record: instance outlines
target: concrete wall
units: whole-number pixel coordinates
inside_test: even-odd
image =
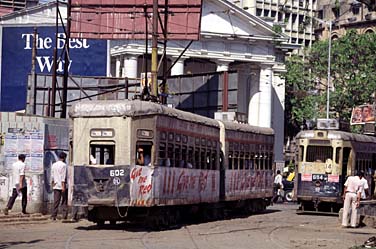
[[[52,202],[53,198],[50,183],[50,170],[52,163],[57,160],[57,156],[60,151],[68,152],[69,148],[69,120],[31,116],[18,113],[10,113],[2,112],[0,115],[0,130],[1,134],[0,155],[0,207],[5,206],[12,192],[13,185],[12,172],[12,165],[17,159],[18,154],[22,153],[26,154],[26,177],[28,192],[28,200],[27,211],[32,213],[35,212],[47,213]],[[14,212],[20,211],[21,207],[20,202],[22,197],[18,197],[13,208]]]

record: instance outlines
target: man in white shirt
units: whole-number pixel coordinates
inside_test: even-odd
[[[25,176],[25,163],[24,163],[26,156],[23,154],[19,154],[18,157],[18,161],[14,163],[13,162],[12,168],[13,182],[14,186],[13,188],[12,195],[9,199],[8,203],[5,209],[3,210],[5,215],[8,215],[8,211],[11,210],[17,197],[21,192],[22,194],[22,202],[21,200],[22,208],[22,214],[27,214],[26,210],[27,202],[27,188]]]
[[[272,200],[273,203],[276,203],[278,201],[279,197],[281,197],[283,201],[283,197],[281,195],[281,191],[283,188],[282,178],[281,171],[279,170],[277,170],[277,174],[274,179],[274,181],[273,188],[274,192]]]
[[[52,220],[56,220],[57,215],[59,206],[61,200],[61,205],[63,213],[63,220],[67,219],[68,211],[67,207],[68,193],[66,184],[67,174],[67,167],[65,161],[66,157],[66,153],[62,152],[59,155],[59,160],[56,162],[52,164],[51,171],[51,178],[54,194],[54,202],[51,217]]]
[[[361,173],[359,171],[357,175],[358,176],[349,176],[346,181],[344,185],[344,203],[342,221],[342,226],[344,227],[348,227],[348,222],[351,211],[351,217],[350,226],[354,228],[357,226],[357,211],[359,204],[360,199],[362,190],[362,184],[359,177]]]
[[[369,196],[368,190],[369,188],[367,180],[364,176],[364,171],[361,171],[359,176],[362,186],[361,198],[363,200],[367,199],[368,194]]]

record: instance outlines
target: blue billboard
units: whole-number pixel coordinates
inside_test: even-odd
[[[34,36],[33,31],[34,27],[3,27],[2,36],[1,76],[0,111],[14,111],[26,109],[28,75],[31,71],[33,40]],[[70,62],[69,75],[92,76],[106,76],[107,50],[107,40],[70,39],[69,43],[70,51]],[[53,68],[53,52],[55,45],[55,26],[37,27],[37,43],[36,61],[35,65],[37,74],[52,74]],[[62,75],[64,67],[64,61],[63,50],[65,42],[65,35],[62,28],[59,29],[57,46],[58,50],[58,56],[63,57],[57,64],[57,73]]]

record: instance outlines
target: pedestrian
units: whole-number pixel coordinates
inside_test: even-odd
[[[344,201],[342,221],[342,227],[348,227],[349,225],[349,217],[351,213],[350,226],[353,228],[357,227],[357,213],[362,190],[362,184],[360,178],[361,172],[360,174],[360,170],[357,175],[358,176],[349,176],[346,181],[344,185],[344,196],[343,194]]]
[[[277,170],[277,174],[274,179],[273,188],[273,195],[272,202],[275,203],[278,201],[279,197],[281,197],[283,199],[281,195],[281,192],[283,188],[282,178],[281,171],[279,170]]]
[[[57,215],[59,206],[61,201],[61,205],[63,214],[63,219],[66,220],[68,215],[67,203],[68,199],[68,194],[66,181],[67,179],[67,167],[65,162],[67,154],[62,151],[59,155],[59,160],[52,164],[51,171],[52,183],[54,195],[54,199],[53,208],[51,216],[51,220],[56,220]]]
[[[21,192],[22,196],[22,202],[21,200],[22,208],[22,214],[27,214],[26,210],[27,202],[27,186],[25,176],[25,160],[26,156],[23,154],[19,154],[18,157],[18,161],[12,164],[12,175],[14,187],[13,186],[12,194],[5,209],[3,211],[5,215],[8,215],[8,211],[11,210],[17,197]]]
[[[368,190],[369,188],[367,179],[363,176],[365,175],[364,171],[360,171],[359,177],[362,185],[361,200],[366,200],[369,195]]]

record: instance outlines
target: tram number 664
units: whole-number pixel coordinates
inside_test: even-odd
[[[115,170],[110,170],[110,175],[111,177],[118,176],[123,176],[125,175],[124,170],[125,169],[117,169]]]

